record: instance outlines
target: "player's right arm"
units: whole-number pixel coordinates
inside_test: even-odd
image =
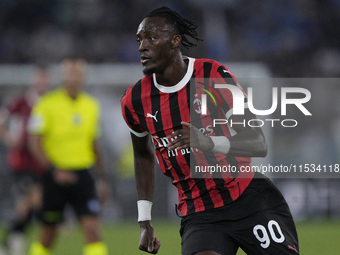
[[[132,95],[132,91],[133,87],[130,87],[124,94],[121,100],[122,115],[131,132],[131,137],[134,154],[135,176],[138,200],[137,202],[138,210],[138,221],[141,229],[139,244],[139,249],[156,255],[160,247],[161,243],[155,236],[154,229],[151,224],[151,210],[154,191],[155,179],[155,160],[154,147],[150,135],[140,123],[140,119],[135,109],[139,110],[140,105],[133,104]],[[141,86],[140,81],[134,86]]]
[[[150,135],[139,137],[131,133],[131,137],[132,141],[134,154],[135,172],[136,185],[137,189],[138,202],[138,220],[140,227],[141,233],[140,231],[139,250],[145,251],[149,253],[156,254],[159,249],[161,244],[159,240],[155,237],[154,229],[151,224],[151,207],[153,198],[155,181],[155,159],[153,145],[151,140]]]

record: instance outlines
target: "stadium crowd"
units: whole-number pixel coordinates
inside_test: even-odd
[[[135,62],[138,58],[135,50],[135,25],[140,17],[140,13],[144,13],[157,5],[168,5],[173,8],[180,9],[183,14],[196,21],[204,34],[208,29],[219,35],[221,48],[216,40],[211,41],[207,37],[205,43],[190,52],[199,57],[207,55],[217,58],[221,61],[264,61],[270,66],[275,75],[280,76],[308,77],[333,76],[339,75],[339,69],[335,68],[340,62],[340,53],[339,49],[340,41],[339,35],[340,20],[338,15],[340,7],[339,1],[333,0],[302,0],[296,1],[288,0],[272,1],[268,0],[214,1],[195,1],[147,1],[120,1],[98,0],[47,1],[39,0],[28,1],[20,0],[0,0],[0,63],[33,63],[39,61],[58,62],[61,57],[76,51],[82,55],[90,62]],[[209,17],[215,19],[218,13],[219,18],[226,24],[225,29],[214,31],[215,26],[210,24],[220,24],[214,20],[208,21]],[[209,16],[209,11],[216,15]]]

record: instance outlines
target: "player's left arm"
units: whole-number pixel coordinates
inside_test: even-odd
[[[183,129],[177,131],[167,137],[169,139],[174,139],[168,145],[168,150],[181,149],[193,147],[205,151],[211,151],[241,157],[265,157],[267,154],[267,146],[263,132],[261,128],[247,125],[248,121],[251,120],[257,119],[255,115],[249,111],[248,107],[245,107],[243,115],[231,115],[228,119],[228,123],[234,122],[233,128],[236,134],[230,137],[220,136],[207,136],[203,134],[195,127],[190,124],[182,121]],[[224,66],[217,64],[216,72],[218,73],[217,78],[218,76],[217,82],[233,85],[241,90],[243,90],[232,73]],[[221,91],[223,98],[229,109],[233,109],[233,95],[227,90]],[[245,92],[244,97],[246,98]]]
[[[175,132],[166,138],[174,140],[168,144],[168,150],[179,149],[183,149],[193,147],[205,151],[212,151],[240,157],[265,157],[267,153],[267,146],[263,132],[260,127],[252,127],[245,125],[234,125],[235,135],[231,137],[217,136],[207,136],[203,134],[197,128],[186,122],[181,122],[184,128]],[[256,116],[247,109],[245,109],[245,114],[238,116],[234,115],[228,120],[232,119],[233,123],[248,123],[249,120],[256,119]]]
[[[230,148],[228,154],[235,156],[246,157],[266,157],[268,148],[266,141],[263,131],[261,127],[253,127],[257,125],[251,126],[247,125],[248,121],[258,119],[257,117],[246,108],[244,115],[232,115],[228,121],[233,121],[233,123],[246,123],[246,125],[234,125],[233,128],[237,134],[233,136],[227,138],[230,143]]]

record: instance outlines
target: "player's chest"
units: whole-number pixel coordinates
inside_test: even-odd
[[[144,104],[143,111],[138,114],[143,115],[144,122],[142,125],[151,135],[166,136],[170,134],[174,131],[182,127],[181,121],[190,122],[190,103],[184,91],[179,92],[152,96],[146,99],[148,102]]]

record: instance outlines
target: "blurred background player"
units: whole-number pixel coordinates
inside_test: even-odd
[[[19,255],[24,254],[24,232],[34,213],[40,208],[41,202],[41,192],[40,181],[43,169],[33,157],[28,148],[28,141],[27,124],[32,109],[37,100],[46,92],[50,85],[50,78],[48,70],[45,66],[37,66],[34,71],[33,82],[29,89],[22,94],[14,97],[8,103],[4,105],[0,111],[0,140],[4,143],[8,150],[8,166],[11,171],[15,195],[15,201],[14,218],[11,223],[3,238],[0,250],[0,254],[6,254]]]
[[[29,128],[31,134],[30,143],[33,154],[43,167],[48,170],[43,179],[43,200],[41,216],[42,222],[40,240],[32,244],[29,250],[29,255],[45,255],[50,254],[56,232],[57,223],[62,221],[64,208],[66,204],[70,205],[76,213],[85,236],[86,245],[83,250],[83,255],[108,255],[107,246],[102,242],[99,215],[101,207],[96,194],[95,183],[90,170],[96,163],[97,176],[103,181],[105,177],[98,142],[100,134],[99,126],[100,116],[100,108],[98,102],[93,97],[82,91],[85,74],[85,61],[79,58],[73,57],[64,59],[61,65],[62,77],[62,86],[42,97],[34,108],[30,121]],[[104,180],[101,187],[105,187]],[[102,192],[103,197],[105,192]]]

